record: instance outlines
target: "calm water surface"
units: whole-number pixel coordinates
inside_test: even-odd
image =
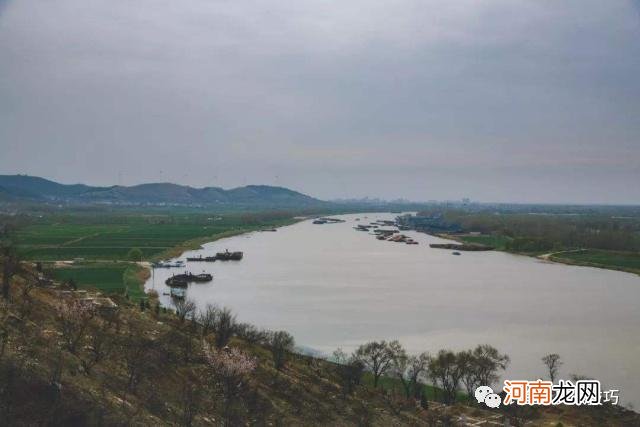
[[[346,223],[317,225],[307,221],[270,232],[251,233],[206,244],[202,250],[187,252],[180,257],[214,254],[225,249],[245,251],[241,262],[187,263],[187,270],[196,273],[207,271],[214,275],[213,283],[191,284],[186,293],[200,308],[212,303],[231,307],[240,320],[271,329],[283,329],[293,334],[297,344],[328,353],[339,347],[349,351],[365,341],[377,339],[399,339],[410,352],[435,351],[442,348],[458,350],[488,342],[510,355],[512,362],[505,376],[514,379],[535,379],[546,374],[540,358],[547,353],[559,353],[565,362],[560,374],[566,378],[573,373],[600,379],[606,386],[619,388],[622,401],[640,405],[640,276],[592,268],[566,266],[499,252],[465,252],[460,256],[452,256],[450,251],[429,248],[428,244],[442,239],[411,231],[405,232],[421,244],[409,245],[376,240],[374,236],[353,230],[354,225],[381,219],[394,219],[392,214],[341,215]],[[158,291],[164,304],[171,305],[164,280],[179,269],[158,269],[145,286]]]

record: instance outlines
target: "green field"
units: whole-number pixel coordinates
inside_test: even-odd
[[[18,250],[25,259],[44,261],[69,260],[80,258],[87,260],[126,260],[128,252],[133,248],[140,248],[144,259],[153,259],[186,242],[202,239],[211,239],[230,234],[286,224],[292,221],[288,218],[271,216],[249,215],[230,215],[222,217],[211,215],[184,215],[135,215],[127,216],[119,215],[88,218],[84,215],[43,218],[38,223],[26,226],[17,233]],[[99,222],[93,224],[87,222]]]
[[[575,252],[563,252],[551,257],[552,260],[561,262],[565,261],[574,264],[590,266],[622,270],[636,272],[640,272],[640,253],[611,251],[591,249]]]
[[[504,250],[506,244],[510,239],[509,237],[496,235],[463,235],[458,237],[463,241],[469,243],[480,244],[493,247],[498,250]]]
[[[184,250],[197,247],[204,242],[239,233],[264,228],[270,228],[292,223],[292,215],[283,213],[229,214],[222,216],[213,214],[189,213],[150,214],[138,213],[102,213],[98,215],[79,213],[67,213],[58,215],[48,215],[39,217],[17,231],[15,235],[16,246],[23,259],[34,261],[42,261],[53,267],[52,261],[74,261],[74,263],[63,267],[52,268],[52,276],[59,281],[73,279],[80,288],[92,288],[108,293],[126,294],[134,300],[144,297],[142,278],[143,268],[129,261],[128,255],[132,248],[138,248],[142,251],[143,259],[148,260],[176,256]]]
[[[120,262],[116,263],[86,263],[64,267],[54,269],[52,273],[55,280],[62,282],[73,279],[79,288],[96,289],[107,294],[125,294],[125,290],[132,299],[136,300],[144,295],[140,281],[136,276],[141,267],[134,264]]]

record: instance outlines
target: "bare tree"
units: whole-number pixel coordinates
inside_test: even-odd
[[[255,326],[251,324],[245,323],[240,323],[235,325],[235,334],[249,343],[254,344],[261,343],[266,344],[268,340],[269,336],[268,332],[262,329],[259,329]]]
[[[279,331],[270,333],[269,342],[269,347],[272,353],[275,368],[280,371],[286,364],[288,353],[292,351],[294,346],[294,339],[287,331]]]
[[[402,349],[395,354],[394,353],[390,369],[391,374],[399,380],[402,384],[407,398],[410,397],[411,393],[409,381],[405,375],[408,369],[409,362],[410,358],[404,349]]]
[[[407,370],[405,371],[405,375],[408,380],[410,388],[415,398],[420,398],[422,395],[422,386],[419,381],[422,376],[427,372],[430,357],[428,353],[424,352],[419,355],[410,357],[407,366]]]
[[[502,354],[495,348],[487,344],[479,345],[473,350],[473,360],[476,366],[478,385],[483,385],[490,386],[499,379],[499,371],[505,370],[510,363],[510,359],[508,355]]]
[[[364,373],[364,364],[354,355],[349,356],[340,349],[337,349],[333,354],[333,358],[337,365],[337,371],[342,381],[343,393],[346,396],[354,392],[356,386],[360,385],[363,373]]]
[[[95,308],[92,304],[77,300],[73,300],[68,302],[64,302],[57,307],[57,318],[61,327],[62,338],[66,349],[75,355],[79,346],[85,337],[85,333],[96,312]]]
[[[374,388],[377,388],[380,377],[386,373],[390,368],[395,356],[400,353],[402,349],[398,341],[393,341],[388,344],[385,340],[377,342],[370,342],[359,347],[355,353],[357,358],[363,362],[367,369],[371,371],[374,377]]]
[[[200,311],[198,315],[198,322],[201,327],[202,336],[205,336],[214,329],[217,316],[219,310],[216,306],[211,304],[207,304],[204,311]]]
[[[560,359],[560,355],[553,353],[554,354],[549,354],[545,356],[541,359],[546,366],[548,370],[549,375],[551,382],[555,382],[558,372],[559,368],[561,367],[563,363]]]
[[[400,381],[404,390],[406,398],[414,397],[419,398],[419,377],[426,371],[429,361],[429,357],[427,353],[423,353],[418,356],[408,356],[402,349],[394,358],[391,370],[392,375]]]
[[[215,318],[214,326],[215,338],[215,344],[217,348],[221,348],[227,345],[235,330],[236,318],[228,307],[226,307],[221,310],[219,310]]]
[[[185,319],[191,319],[195,313],[196,307],[196,303],[189,299],[185,299],[183,300],[179,300],[175,302],[176,313],[181,323],[185,321]]]
[[[457,354],[449,350],[440,350],[437,355],[430,360],[428,370],[430,376],[435,383],[440,386],[444,394],[444,404],[450,404],[455,403],[456,399],[456,395],[459,388],[462,371]]]
[[[459,368],[461,371],[461,381],[468,395],[472,396],[475,389],[480,386],[492,386],[499,378],[499,372],[507,367],[510,361],[508,356],[500,353],[497,349],[489,345],[479,345],[474,349],[461,352],[457,354]]]
[[[491,386],[488,384],[480,383],[477,360],[474,355],[473,351],[469,350],[458,353],[458,361],[461,371],[461,381],[464,386],[468,396],[473,396],[476,388],[481,385]]]

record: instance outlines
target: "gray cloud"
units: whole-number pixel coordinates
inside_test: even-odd
[[[574,202],[640,203],[640,165],[640,82],[640,27],[637,2],[584,0],[548,1],[495,0],[484,2],[419,0],[379,1],[351,0],[338,4],[322,1],[139,0],[135,1],[23,0],[0,4],[0,172],[37,174],[68,182],[82,181],[94,184],[129,183],[164,180],[196,185],[238,186],[247,183],[281,184],[325,198],[365,195],[419,199],[472,197],[480,200]]]

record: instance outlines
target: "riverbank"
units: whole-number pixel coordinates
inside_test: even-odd
[[[577,250],[562,251],[538,256],[542,259],[565,264],[621,271],[640,275],[640,254],[610,251],[603,251],[592,249],[581,249]]]
[[[609,251],[594,249],[573,249],[542,253],[538,251],[534,252],[527,252],[513,251],[506,249],[504,243],[507,239],[489,235],[467,235],[438,233],[434,236],[459,242],[462,244],[473,245],[483,245],[480,242],[503,242],[494,246],[484,245],[489,250],[495,250],[513,254],[531,257],[546,261],[568,265],[590,267],[636,274],[640,275],[640,254],[631,252],[615,251]]]
[[[297,216],[284,220],[280,221],[276,224],[265,226],[261,226],[247,227],[239,229],[231,230],[213,235],[208,237],[203,237],[187,241],[165,251],[152,259],[151,261],[157,261],[167,259],[177,258],[187,251],[197,250],[202,248],[204,244],[215,242],[222,239],[229,238],[259,231],[268,231],[272,232],[281,228],[309,219],[306,217]],[[139,285],[142,292],[148,295],[145,290],[145,282],[150,278],[152,266],[148,261],[145,266],[148,272],[146,277]],[[157,295],[150,297],[153,301],[157,299]],[[143,263],[139,263],[141,266]]]
[[[154,213],[108,212],[96,218],[75,212],[69,212],[62,217],[58,214],[43,216],[19,229],[16,235],[17,248],[22,260],[40,263],[53,278],[63,281],[71,281],[81,288],[94,288],[108,294],[126,294],[134,301],[145,298],[144,285],[151,273],[150,266],[151,261],[179,256],[186,251],[196,249],[205,243],[263,229],[272,229],[292,224],[303,219],[295,213],[271,212],[219,215],[208,213]]]

